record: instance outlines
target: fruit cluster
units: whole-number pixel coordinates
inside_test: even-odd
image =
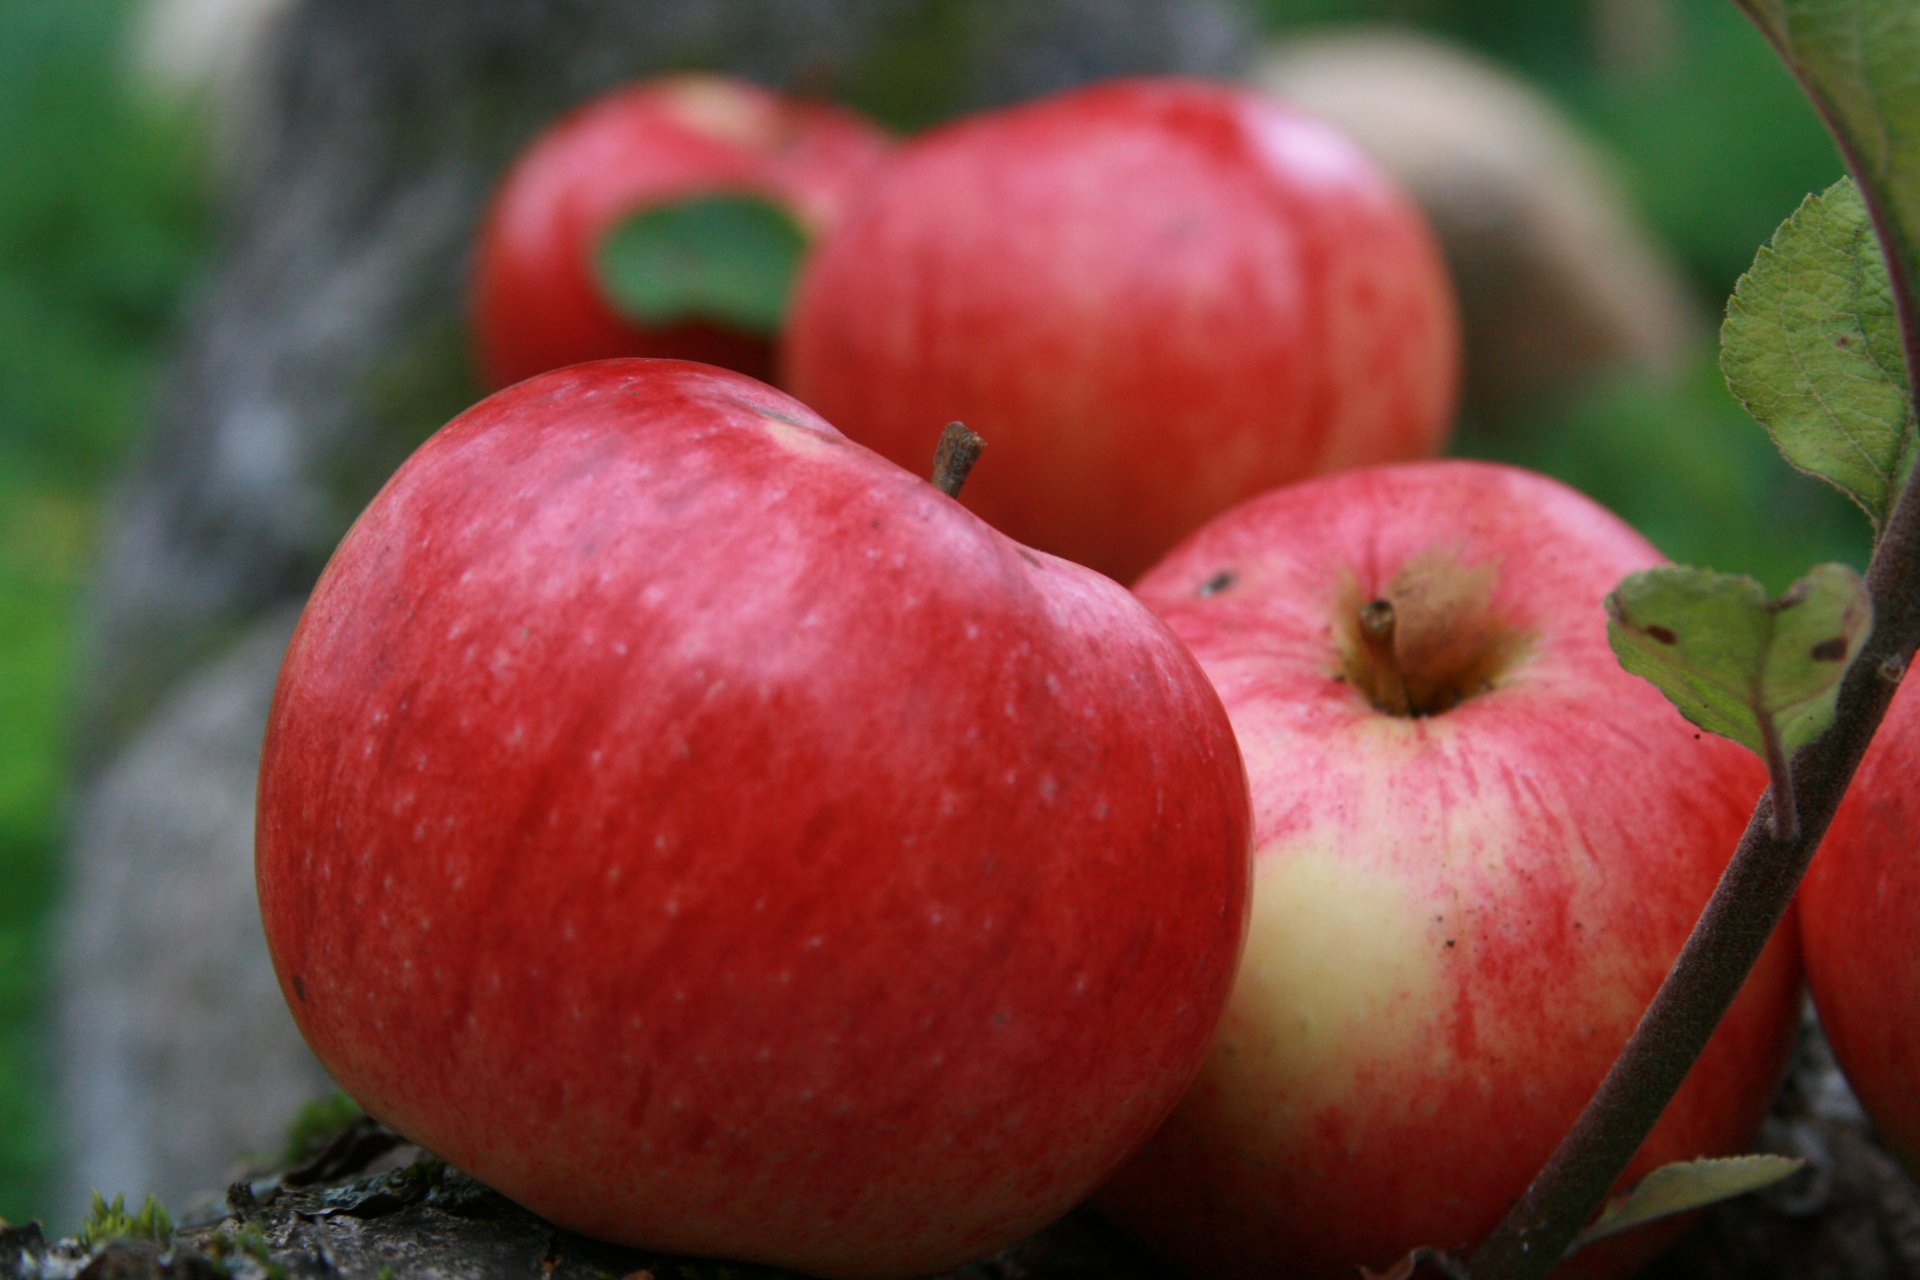
[[[284,663],[261,766],[258,871],[265,930],[290,1007],[321,1061],[370,1112],[560,1224],[609,1239],[851,1277],[916,1275],[994,1251],[1090,1196],[1120,1226],[1196,1275],[1338,1275],[1486,1233],[1569,1125],[1670,964],[1766,780],[1751,754],[1695,730],[1608,651],[1602,597],[1659,554],[1613,516],[1553,480],[1493,464],[1435,460],[1453,414],[1459,341],[1447,273],[1417,211],[1361,152],[1328,127],[1252,90],[1187,80],[1114,82],[962,121],[897,145],[852,116],[710,77],[626,89],[563,121],[508,174],[477,249],[474,317],[484,371],[503,388],[434,435],[377,495],[322,575]],[[1790,930],[1777,941],[1633,1168],[1742,1147],[1768,1104],[1796,1018],[1799,957]],[[988,442],[959,502],[919,476],[951,418]],[[770,288],[778,324],[741,324],[740,292]],[[1655,1245],[1631,1238],[1597,1266],[1625,1269]],[[752,257],[757,280],[711,281]]]

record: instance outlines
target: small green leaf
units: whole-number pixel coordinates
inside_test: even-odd
[[[1865,509],[1877,533],[1915,460],[1915,413],[1886,265],[1866,211],[1851,180],[1844,179],[1819,196],[1811,196],[1779,229],[1733,292],[1722,333],[1721,365],[1729,386],[1793,466],[1829,481]]]
[[[1630,575],[1607,599],[1609,641],[1625,669],[1654,683],[1694,725],[1742,743],[1767,758],[1770,734],[1787,755],[1823,733],[1832,720],[1839,683],[1870,630],[1871,608],[1858,574],[1841,564],[1819,565],[1780,597],[1772,600],[1753,578],[1667,565]]]
[[[642,324],[663,326],[691,321],[707,321],[766,335],[774,334],[784,321],[807,236],[791,215],[766,199],[746,195],[709,194],[647,208],[615,225],[598,246],[596,268],[602,289],[617,311]]]
[[[1738,0],[1739,4],[1779,52],[1827,120],[1857,176],[1884,211],[1895,243],[1888,250],[1902,260],[1901,274],[1911,288],[1920,278],[1920,7],[1911,0]]]
[[[1721,1158],[1707,1158],[1666,1165],[1653,1170],[1626,1193],[1614,1199],[1594,1222],[1577,1237],[1568,1252],[1663,1217],[1686,1212],[1772,1185],[1796,1173],[1807,1162],[1796,1158],[1763,1154]]]

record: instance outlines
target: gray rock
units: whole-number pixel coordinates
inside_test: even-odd
[[[275,1154],[294,1109],[328,1087],[295,1028],[265,957],[252,878],[254,779],[268,702],[297,610],[284,606],[260,620],[227,652],[179,684],[91,786],[72,838],[70,870],[74,891],[62,932],[59,964],[69,986],[56,1026],[77,1182],[63,1199],[75,1214],[90,1187],[137,1201],[149,1189],[171,1197],[220,1185],[240,1157]]]

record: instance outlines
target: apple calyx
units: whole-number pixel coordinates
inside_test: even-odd
[[[984,448],[984,439],[960,422],[954,420],[944,427],[938,443],[930,478],[935,487],[951,498],[958,498],[967,478]]]
[[[1498,575],[1495,564],[1465,565],[1455,550],[1443,546],[1409,558],[1381,592],[1368,592],[1351,576],[1336,603],[1336,642],[1342,659],[1338,676],[1356,689],[1375,708],[1388,715],[1416,718],[1440,714],[1491,688],[1524,654],[1533,636],[1496,615],[1491,602]]]

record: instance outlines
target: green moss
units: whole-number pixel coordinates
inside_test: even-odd
[[[336,1090],[328,1096],[314,1100],[302,1106],[289,1124],[282,1154],[283,1162],[290,1165],[298,1164],[315,1154],[336,1136],[365,1115],[359,1105],[343,1091]]]
[[[117,1239],[151,1239],[164,1246],[171,1245],[174,1233],[172,1218],[152,1195],[148,1195],[139,1210],[134,1213],[127,1212],[123,1195],[116,1195],[110,1204],[96,1189],[92,1195],[90,1211],[80,1227],[77,1237],[82,1244],[92,1247]]]

